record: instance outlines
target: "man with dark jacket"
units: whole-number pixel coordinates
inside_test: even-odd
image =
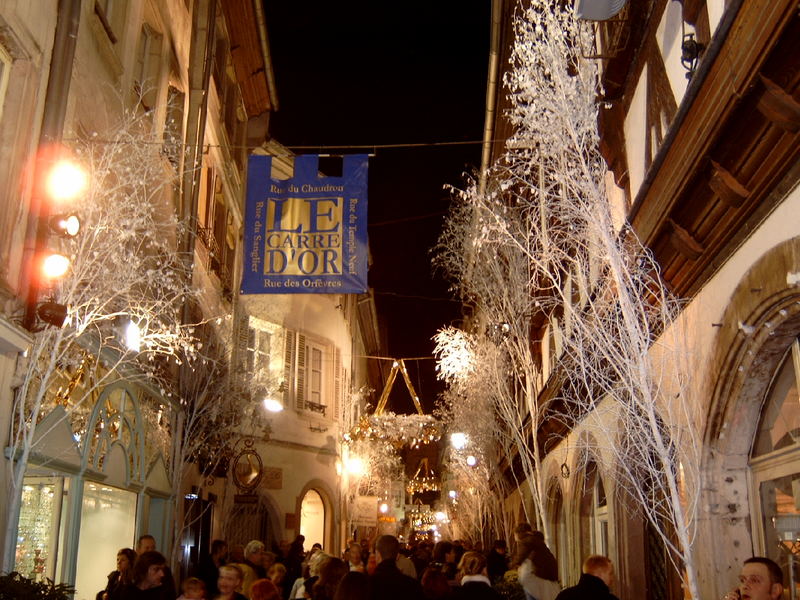
[[[370,600],[402,600],[425,597],[419,581],[402,573],[397,566],[396,560],[399,553],[400,544],[396,537],[389,535],[384,535],[379,538],[376,544],[376,551],[378,555],[379,562],[371,578],[371,585]]]
[[[619,600],[616,596],[611,593],[610,588],[614,581],[613,562],[607,557],[599,555],[592,555],[585,560],[582,569],[583,573],[577,585],[565,589],[558,594],[555,600]]]
[[[507,546],[505,540],[499,539],[494,541],[493,547],[487,556],[487,573],[490,581],[494,584],[501,580],[508,569],[508,565]]]

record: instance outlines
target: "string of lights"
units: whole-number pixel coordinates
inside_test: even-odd
[[[287,150],[298,151],[314,151],[323,156],[336,156],[336,154],[324,154],[329,151],[356,150],[370,150],[374,152],[380,149],[393,149],[479,145],[487,143],[503,142],[507,140],[482,140],[459,140],[432,142],[405,142],[381,144],[301,145],[284,146]],[[96,137],[89,140],[74,138],[64,138],[64,142],[74,142],[78,141],[114,145],[151,145],[164,146],[164,142],[160,140],[119,140],[105,139]],[[254,150],[262,146],[227,144],[211,144],[207,143],[199,144],[182,143],[173,145],[188,148],[197,146],[204,148],[204,152],[211,148],[221,148]]]

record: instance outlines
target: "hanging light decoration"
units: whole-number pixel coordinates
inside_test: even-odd
[[[441,488],[439,480],[433,471],[429,466],[428,462],[428,458],[421,459],[417,470],[413,478],[410,479],[406,487],[406,491],[412,495],[426,492],[439,491]]]

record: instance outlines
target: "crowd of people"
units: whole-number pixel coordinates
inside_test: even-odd
[[[269,552],[261,541],[254,540],[243,546],[214,540],[208,554],[201,558],[195,574],[182,582],[179,594],[165,557],[155,550],[155,540],[149,534],[140,538],[136,549],[123,548],[117,554],[117,569],[109,575],[107,587],[97,594],[97,600],[315,600],[498,600],[502,598],[533,600],[618,600],[611,590],[615,583],[614,565],[608,557],[594,554],[585,558],[578,584],[562,589],[557,560],[546,544],[542,534],[523,522],[514,531],[514,553],[509,555],[505,540],[496,540],[487,553],[478,545],[460,541],[440,541],[435,544],[422,540],[403,547],[395,536],[383,535],[371,546],[369,540],[349,541],[345,550],[338,556],[327,553],[318,542],[306,553],[303,536],[298,536],[291,544],[284,542]],[[783,596],[783,575],[779,566],[768,558],[754,557],[744,562],[737,587],[724,600],[777,600]]]

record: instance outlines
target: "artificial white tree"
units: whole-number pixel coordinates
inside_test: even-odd
[[[6,532],[5,571],[13,566],[15,533],[20,506],[20,494],[29,459],[44,438],[38,427],[40,420],[60,404],[72,429],[81,435],[80,446],[90,443],[95,432],[86,430],[86,421],[97,395],[105,386],[120,380],[138,385],[163,398],[165,405],[176,398],[174,375],[178,366],[196,358],[198,346],[191,326],[181,322],[181,308],[192,299],[190,264],[177,251],[177,240],[186,228],[174,217],[173,200],[178,175],[162,155],[162,140],[153,134],[151,118],[124,113],[103,132],[85,136],[73,144],[74,158],[88,171],[88,188],[70,209],[80,215],[82,226],[78,236],[60,241],[61,251],[71,259],[71,269],[42,296],[68,307],[67,320],[62,328],[43,326],[34,333],[33,343],[23,364],[18,369],[9,446]],[[163,426],[153,432],[147,443],[157,443],[160,437],[170,438]],[[132,326],[136,339],[124,339],[128,328]],[[161,448],[169,462],[168,446]]]
[[[438,262],[450,276],[461,299],[475,307],[477,327],[474,364],[493,365],[497,386],[492,396],[501,426],[525,425],[517,449],[547,536],[541,466],[544,449],[557,440],[543,439],[542,423],[555,421],[567,425],[561,431],[579,427],[592,434],[581,438],[583,455],[599,462],[627,503],[638,509],[664,544],[691,597],[699,598],[694,548],[700,490],[697,416],[688,397],[688,352],[681,336],[680,306],[661,279],[656,261],[626,224],[614,219],[606,192],[606,168],[598,149],[597,106],[601,93],[596,63],[581,57],[580,48],[590,47],[589,29],[581,27],[570,6],[561,3],[535,2],[516,13],[512,68],[505,78],[512,107],[507,115],[516,129],[505,152],[481,179],[461,192],[439,245]],[[493,344],[502,359],[492,363],[483,350]]]

